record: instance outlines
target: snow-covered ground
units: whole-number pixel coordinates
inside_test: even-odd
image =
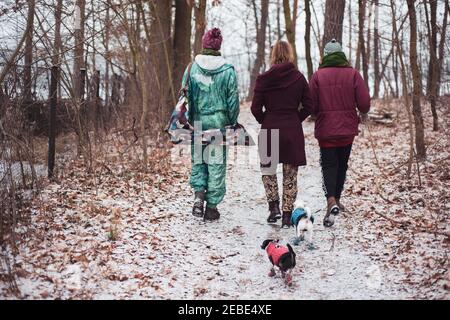
[[[256,147],[231,148],[227,184],[227,196],[220,208],[222,216],[218,223],[205,223],[190,215],[192,195],[188,182],[189,156],[183,155],[171,166],[176,166],[178,173],[159,174],[168,167],[153,168],[153,174],[144,174],[123,166],[113,167],[92,177],[69,173],[61,184],[48,184],[33,207],[31,237],[24,237],[15,260],[15,270],[21,298],[156,299],[392,299],[404,299],[421,297],[444,298],[448,296],[441,286],[422,287],[406,279],[412,271],[386,262],[386,258],[392,258],[399,246],[388,234],[380,238],[380,231],[387,223],[359,212],[366,204],[348,203],[349,212],[339,218],[333,228],[325,229],[322,225],[325,204],[323,195],[317,145],[313,137],[313,124],[307,121],[304,125],[306,134],[308,166],[299,170],[299,194],[316,214],[314,242],[316,249],[310,251],[304,243],[295,247],[298,264],[293,274],[294,280],[292,287],[286,286],[280,276],[273,278],[267,276],[270,264],[264,251],[260,249],[261,242],[268,238],[276,238],[285,243],[294,238],[294,229],[288,230],[266,224],[267,205],[257,163]],[[241,110],[240,122],[253,132],[259,129],[245,106]],[[354,180],[361,159],[357,151],[349,175],[349,189],[353,192],[358,182]],[[4,298],[15,298],[4,284],[0,284],[1,294]],[[423,242],[429,250],[436,250],[435,242]],[[355,148],[365,148],[362,143],[357,142]],[[370,160],[366,150],[366,162]],[[429,272],[426,268],[417,272]]]

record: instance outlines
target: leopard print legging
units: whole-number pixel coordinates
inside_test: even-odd
[[[283,164],[283,196],[282,211],[292,211],[297,195],[298,190],[297,183],[298,167],[288,164]],[[277,174],[273,175],[263,175],[262,179],[266,193],[266,195],[268,202],[279,201],[279,195],[277,179]]]

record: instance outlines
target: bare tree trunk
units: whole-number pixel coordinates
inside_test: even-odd
[[[379,0],[375,0],[374,3],[375,8],[374,27],[374,49],[373,47],[374,53],[374,93],[373,97],[376,99],[380,98],[379,97],[380,85],[381,80],[380,73],[380,64],[379,49],[380,51],[379,44]]]
[[[53,53],[52,62],[53,66],[58,66],[60,69],[61,59],[62,45],[61,32],[62,14],[63,0],[57,0],[55,11],[55,33]],[[58,101],[61,97],[61,89],[59,84],[60,82],[60,73],[58,68],[56,83],[57,81],[58,95]]]
[[[422,94],[420,69],[419,68],[417,58],[417,21],[415,5],[415,0],[407,0],[408,8],[408,13],[410,21],[410,60],[413,82],[413,112],[415,124],[415,132],[417,155],[419,159],[425,158],[426,152],[424,138],[424,126],[420,100]]]
[[[16,59],[20,52],[28,34],[32,31],[34,19],[35,7],[35,0],[28,1],[29,6],[28,8],[26,28],[25,27],[24,33],[12,55],[10,57],[5,63],[5,67],[3,69],[0,74],[0,84],[3,83],[4,79],[11,69],[16,63]],[[3,93],[2,86],[0,86],[0,97]]]
[[[392,56],[392,70],[395,83],[395,90],[394,97],[397,98],[399,97],[399,90],[398,71],[398,51],[396,50],[394,50],[394,52]],[[392,35],[392,43],[395,43],[395,33],[393,30]]]
[[[54,178],[55,154],[56,132],[56,114],[58,95],[59,68],[57,65],[53,65],[51,69],[51,80],[49,100],[50,110],[49,130],[48,151],[48,177],[50,180]]]
[[[261,17],[258,30],[257,28],[257,52],[255,61],[252,70],[250,78],[250,86],[247,101],[251,101],[253,98],[253,93],[255,86],[257,77],[261,71],[265,59],[266,31],[268,22],[268,18],[269,0],[261,0]],[[253,2],[255,9],[256,7],[255,1]]]
[[[326,17],[325,21],[324,34],[322,44],[323,49],[325,45],[333,39],[335,39],[342,44],[343,34],[343,25],[345,10],[345,0],[326,0],[325,18]]]
[[[437,34],[438,30],[437,25],[437,0],[429,1],[430,7],[431,18],[428,18],[428,13],[427,2],[424,3],[428,27],[428,35],[429,43],[430,55],[427,84],[427,94],[431,109],[433,117],[433,131],[439,131],[438,116],[436,108],[438,93],[438,67],[437,44]]]
[[[348,59],[351,65],[352,64],[353,58],[353,42],[352,44],[353,36],[353,28],[352,5],[352,1],[349,1],[348,4],[348,9],[349,27],[349,39],[348,52],[349,50]]]
[[[147,170],[148,162],[148,157],[147,134],[146,125],[149,112],[149,96],[147,83],[145,73],[145,69],[144,62],[142,56],[141,48],[138,48],[137,57],[138,75],[141,86],[142,112],[140,120],[141,141],[143,153],[143,164],[144,170]]]
[[[448,21],[450,5],[449,0],[445,0],[444,7],[445,5],[444,13],[444,17],[443,24],[441,28],[441,37],[439,45],[439,52],[438,73],[438,79],[437,94],[439,97],[442,75],[443,64],[445,59],[445,45],[447,42],[447,38],[446,40]]]
[[[185,0],[176,0],[176,12],[175,16],[174,39],[173,49],[174,51],[174,88],[177,93],[180,89],[184,70],[191,60],[191,28],[192,6]]]
[[[294,0],[294,4],[293,13],[291,16],[291,10],[289,0],[283,0],[283,4],[285,20],[286,30],[286,34],[288,41],[291,45],[293,49],[294,53],[294,57],[295,65],[297,65],[298,61],[298,59],[296,47],[296,20],[297,16],[296,15],[298,4],[298,0]]]
[[[154,19],[151,25],[150,32],[150,51],[152,52],[153,64],[158,79],[159,87],[161,110],[163,110],[163,119],[167,118],[173,107],[176,102],[176,99],[174,87],[174,82],[172,78],[173,55],[172,51],[173,47],[173,43],[171,39],[171,26],[172,22],[171,5],[171,1],[159,1],[151,0],[151,9]]]
[[[409,142],[410,146],[408,166],[407,176],[410,177],[411,173],[414,154],[414,142],[413,121],[413,117],[411,111],[411,106],[410,97],[408,91],[408,86],[406,66],[403,57],[403,52],[402,47],[399,40],[399,34],[400,30],[398,30],[397,25],[395,6],[395,0],[390,0],[392,13],[392,21],[394,37],[394,43],[397,49],[397,55],[400,61],[400,65],[402,85],[403,97],[405,101],[405,106],[408,118],[409,128]]]
[[[202,39],[205,32],[206,26],[206,7],[207,3],[206,0],[199,0],[199,3],[197,7],[196,5],[194,9],[195,23],[195,27],[196,33],[195,31],[194,51],[194,55],[195,55],[199,54],[202,50]]]
[[[81,91],[82,91],[81,84],[82,80],[80,74],[80,70],[85,68],[84,59],[84,42],[85,20],[85,12],[86,0],[76,0],[75,7],[75,21],[74,32],[75,42],[74,55],[73,78],[73,86],[74,95],[75,99],[79,100],[82,94]]]
[[[280,40],[282,38],[281,25],[281,0],[277,0],[277,17],[276,15],[277,23],[277,40]]]
[[[364,81],[365,81],[367,87],[369,88],[368,82],[369,78],[368,73],[368,65],[366,47],[365,49],[364,29],[366,14],[366,6],[367,0],[359,0],[359,38],[358,43],[359,41],[360,52],[362,59],[362,65]]]
[[[111,26],[110,11],[110,1],[108,0],[106,6],[105,29],[105,66],[105,105],[106,119],[110,120],[109,119],[110,113],[110,58],[111,60],[109,47],[110,41],[110,30]]]
[[[33,40],[34,28],[31,28],[28,33],[27,31],[25,43],[24,62],[24,99],[25,105],[27,108],[32,101],[32,74],[33,52]],[[28,15],[31,19],[30,23],[34,26],[34,12],[33,15]]]
[[[305,0],[305,12],[306,16],[305,29],[305,53],[306,61],[307,65],[308,79],[311,79],[313,75],[314,69],[313,71],[313,66],[311,52],[311,30],[312,26],[311,19],[311,14],[310,1],[312,0]]]
[[[84,102],[85,77],[86,73],[84,56],[85,26],[85,14],[86,0],[76,0],[75,7],[74,35],[75,39],[74,56],[74,62],[72,79],[73,99],[76,110],[76,129],[78,137],[78,148],[77,153],[80,154],[84,153],[84,160],[88,161],[90,157],[87,154],[89,135],[87,125],[87,117]]]

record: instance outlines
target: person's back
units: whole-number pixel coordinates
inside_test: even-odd
[[[313,76],[310,83],[314,108],[314,113],[317,117],[316,121],[315,134],[316,138],[320,141],[334,140],[342,138],[351,138],[358,135],[358,127],[359,119],[357,110],[363,113],[368,113],[370,106],[370,97],[368,91],[364,82],[358,71],[348,65],[341,67],[321,67]]]
[[[282,221],[282,227],[291,225],[291,215],[298,192],[297,186],[298,166],[306,166],[305,142],[302,123],[311,113],[311,102],[308,83],[296,66],[292,47],[288,42],[279,41],[272,47],[271,58],[271,68],[266,72],[258,76],[254,92],[251,111],[255,118],[261,125],[261,131],[259,135],[259,148],[262,178],[266,193],[269,209],[269,216],[266,220],[270,223],[276,223],[281,217]],[[279,208],[280,200],[276,171],[278,164],[283,164],[283,191],[282,216]],[[300,104],[302,107],[299,111]]]
[[[219,29],[215,28],[205,33],[202,42],[203,50],[201,54],[197,55],[191,68],[187,68],[183,78],[183,86],[186,82],[189,71],[189,76],[187,93],[189,102],[189,117],[196,130],[222,129],[236,124],[239,113],[239,99],[237,79],[233,66],[226,63],[220,52],[222,41],[222,36]],[[216,206],[222,202],[226,192],[226,162],[227,158],[225,146],[212,144],[204,146],[194,138],[192,142],[192,170],[190,180],[191,185],[195,192],[195,196],[192,214],[197,217],[201,217],[206,221],[214,221],[220,219],[220,214]],[[202,127],[198,129],[198,122]]]
[[[321,156],[320,160],[322,169],[325,193],[327,200],[327,212],[324,219],[324,226],[329,227],[333,226],[335,216],[345,209],[340,201],[345,182],[348,164],[354,139],[358,134],[359,117],[357,111],[364,113],[370,112],[370,97],[368,89],[359,72],[351,67],[340,45],[335,39],[325,46],[325,53],[319,69],[313,76],[310,82],[310,90],[313,106],[313,113],[316,117],[315,128],[315,136],[319,142]]]
[[[239,106],[236,75],[233,66],[227,63],[222,56],[208,55],[200,54],[195,59],[195,63],[192,65],[188,87],[188,96],[190,103],[190,112],[193,121],[202,121],[202,130],[219,129],[235,124],[239,110]]]

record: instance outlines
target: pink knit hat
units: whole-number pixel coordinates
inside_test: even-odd
[[[221,32],[219,28],[214,28],[205,33],[202,40],[202,45],[204,49],[210,49],[218,51],[220,50],[223,38]]]

